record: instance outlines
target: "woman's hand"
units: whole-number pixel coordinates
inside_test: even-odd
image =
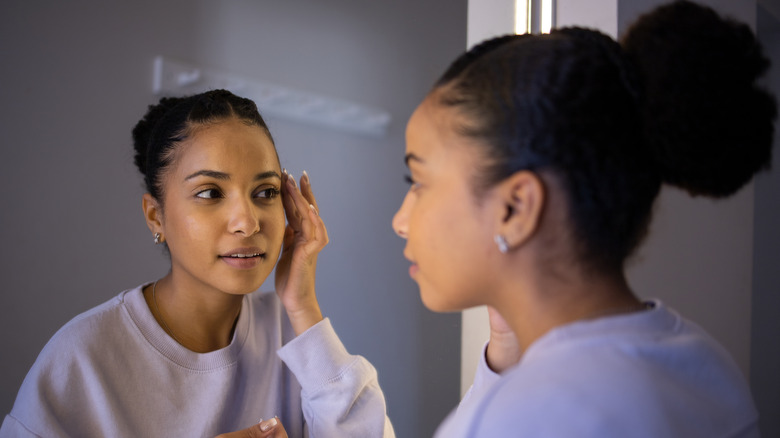
[[[276,269],[275,280],[276,291],[286,310],[296,334],[300,334],[323,319],[315,293],[315,279],[317,255],[328,242],[327,230],[318,213],[317,203],[312,191],[308,175],[304,171],[299,190],[292,175],[284,171],[282,178],[282,200],[288,224],[285,231],[282,253]]]
[[[277,417],[275,417],[269,420],[262,421],[246,429],[234,432],[222,434],[219,435],[215,438],[288,438],[288,436],[285,429]]]
[[[490,338],[486,353],[487,364],[493,371],[499,374],[518,363],[522,354],[522,352],[514,332],[495,308],[487,306],[490,326]]]

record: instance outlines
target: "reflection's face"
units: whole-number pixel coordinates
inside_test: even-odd
[[[281,173],[273,144],[262,128],[248,125],[235,119],[198,128],[192,136],[177,147],[173,165],[163,181],[164,189],[163,233],[170,250],[172,262],[172,274],[175,280],[195,288],[210,288],[233,294],[246,294],[258,289],[272,270],[279,255],[285,226],[283,207],[280,193]]]
[[[471,181],[475,172],[474,165],[477,159],[474,146],[451,130],[451,110],[436,105],[429,96],[416,110],[408,123],[406,157],[411,175],[411,187],[393,221],[394,230],[407,240],[404,256],[411,261],[410,275],[419,284],[422,301],[430,309],[436,311],[454,311],[481,304],[485,285],[481,279],[485,276],[487,255],[493,249],[488,216],[474,197]]]

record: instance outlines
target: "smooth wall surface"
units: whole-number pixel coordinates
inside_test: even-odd
[[[759,176],[755,183],[755,194],[753,288],[750,375],[751,388],[759,410],[761,431],[764,437],[780,437],[780,358],[780,319],[776,316],[780,308],[780,234],[780,158],[780,125],[776,121],[772,171]],[[771,4],[760,3],[758,10],[758,34],[766,53],[772,59],[774,71],[768,76],[767,86],[780,97],[780,1],[772,0]]]
[[[302,1],[165,1],[103,2],[96,0],[37,2],[10,0],[0,2],[0,138],[3,153],[0,162],[0,243],[0,271],[5,289],[0,297],[0,414],[8,413],[22,379],[48,338],[70,318],[128,289],[166,274],[168,262],[155,245],[141,215],[141,178],[132,163],[131,128],[157,98],[151,92],[152,62],[155,55],[168,56],[260,80],[388,110],[394,118],[387,137],[373,138],[268,118],[284,166],[298,175],[308,170],[332,241],[319,258],[318,291],[322,306],[350,351],[367,357],[377,367],[398,436],[427,437],[458,400],[460,318],[456,315],[433,315],[423,307],[402,255],[403,242],[390,229],[391,218],[405,193],[403,155],[405,121],[441,72],[465,47],[466,0],[362,2],[358,0]]]

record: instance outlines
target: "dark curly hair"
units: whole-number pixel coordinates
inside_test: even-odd
[[[159,202],[163,202],[162,177],[170,165],[177,145],[189,137],[196,128],[230,118],[236,118],[248,124],[261,127],[266,132],[273,145],[273,140],[266,124],[252,100],[237,96],[226,90],[214,90],[185,97],[162,97],[158,104],[149,106],[146,114],[136,125],[132,131],[135,153],[135,164],[143,175],[146,190]]]
[[[509,35],[486,41],[459,57],[436,83],[433,94],[439,104],[459,111],[459,134],[479,140],[484,158],[475,172],[477,194],[520,170],[550,171],[564,182],[579,259],[591,268],[621,270],[625,261],[646,235],[654,201],[664,181],[694,194],[721,197],[734,193],[771,162],[773,123],[777,112],[774,97],[756,85],[756,80],[770,67],[749,27],[719,16],[712,9],[686,1],[676,1],[641,17],[628,31],[621,43],[595,30],[565,27],[546,35]]]

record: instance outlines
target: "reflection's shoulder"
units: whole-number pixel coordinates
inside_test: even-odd
[[[129,321],[128,314],[124,308],[129,295],[134,292],[143,299],[139,287],[132,289],[126,290],[104,302],[75,316],[61,327],[50,339],[42,351],[41,356],[52,354],[56,356],[71,355],[89,345],[98,344],[100,339],[116,339],[116,336],[109,336],[113,333],[120,332],[126,332]]]

